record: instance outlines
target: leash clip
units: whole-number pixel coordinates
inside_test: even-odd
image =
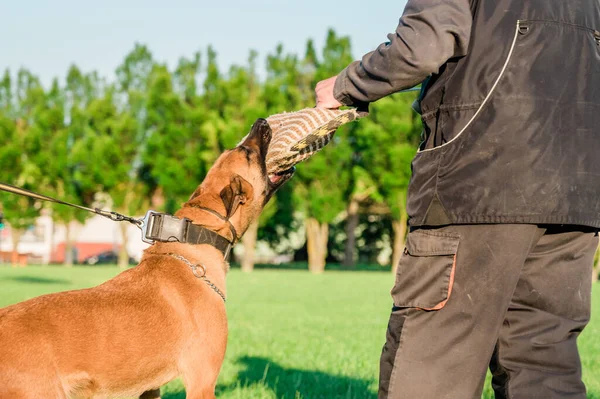
[[[151,244],[156,243],[154,239],[150,238],[154,220],[153,216],[160,213],[152,210],[149,210],[143,218],[137,220],[136,226],[141,230],[142,236],[142,241]]]

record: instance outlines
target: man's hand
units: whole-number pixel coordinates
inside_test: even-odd
[[[320,108],[335,109],[339,108],[342,104],[334,98],[334,87],[336,80],[337,76],[334,76],[325,80],[318,82],[315,88],[316,100],[316,106]]]

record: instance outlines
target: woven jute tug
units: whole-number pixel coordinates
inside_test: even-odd
[[[295,112],[283,113],[270,116],[267,121],[272,131],[272,138],[266,160],[267,170],[270,175],[285,172],[298,163],[310,157],[323,148],[330,142],[336,131],[341,125],[351,122],[368,114],[355,109],[335,110],[316,108],[308,108]]]

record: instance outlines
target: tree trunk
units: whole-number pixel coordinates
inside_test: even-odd
[[[404,249],[405,241],[407,230],[407,219],[408,221],[407,213],[402,209],[400,220],[393,220],[392,225],[394,233],[392,253],[392,273],[395,274],[397,269],[398,264],[402,255]]]
[[[70,221],[65,224],[65,244],[64,267],[73,267],[73,244],[71,236],[72,231]]]
[[[121,244],[118,256],[118,264],[119,268],[124,269],[128,267],[129,261],[129,255],[127,250],[128,238],[127,232],[128,230],[128,225],[125,223],[120,223],[119,226],[121,233]]]
[[[44,263],[44,266],[47,266],[51,264],[53,260],[53,257],[55,253],[55,249],[56,229],[56,223],[53,219],[52,224],[52,228],[50,229],[49,246],[49,252],[50,254],[47,263]]]
[[[354,199],[349,202],[347,211],[347,215],[345,227],[346,236],[345,251],[344,257],[343,266],[349,268],[355,268],[355,258],[354,258],[356,242],[356,229],[359,223],[359,217],[358,213],[359,207],[359,203]]]
[[[19,264],[19,260],[18,247],[22,233],[22,230],[20,229],[15,228],[11,226],[12,247],[11,262],[11,266],[16,268]]]
[[[162,187],[158,187],[154,192],[151,198],[151,203],[152,209],[164,209],[164,208],[166,201],[164,195],[164,193]]]
[[[325,261],[327,253],[328,231],[328,224],[324,223],[322,224],[313,218],[308,218],[305,222],[307,238],[308,259],[309,269],[312,273],[322,273],[325,268]]]
[[[244,272],[252,272],[254,268],[254,264],[255,250],[256,246],[259,223],[258,219],[252,223],[242,237],[241,241],[242,241],[244,248],[244,254],[241,260],[241,270]]]
[[[320,227],[320,250],[322,258],[322,269],[324,270],[326,262],[326,258],[328,253],[327,249],[328,241],[329,225],[326,223],[322,223]]]

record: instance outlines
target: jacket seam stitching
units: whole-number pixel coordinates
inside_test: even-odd
[[[418,257],[435,256],[450,256],[455,255],[457,251],[457,246],[456,248],[440,249],[441,250],[427,251],[417,250],[412,253],[409,252],[410,256]]]
[[[527,19],[525,20],[521,20],[521,22],[526,23],[530,22],[538,24],[549,25],[554,25],[567,26],[581,30],[588,31],[594,33],[595,29],[593,28],[578,24],[568,22],[564,21],[558,21],[538,19]]]
[[[455,104],[442,104],[437,108],[422,115],[422,119],[425,120],[433,119],[438,111],[460,111],[472,109],[477,109],[481,104],[481,102],[475,102],[477,103]]]
[[[445,237],[457,240],[461,239],[459,234],[450,233],[446,233],[436,232],[424,230],[417,230],[410,233],[415,234],[420,234],[429,236],[434,237]]]

